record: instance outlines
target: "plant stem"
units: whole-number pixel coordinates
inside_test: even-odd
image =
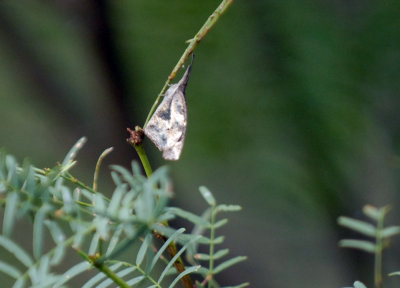
[[[93,193],[96,193],[96,191],[92,189],[92,188],[88,186],[84,183],[73,176],[68,172],[63,175],[61,175],[62,178],[86,190]]]
[[[150,119],[156,108],[161,98],[162,97],[171,81],[175,78],[176,74],[200,42],[210,30],[214,26],[221,16],[226,10],[233,2],[235,0],[223,0],[216,9],[209,17],[200,29],[193,38],[187,41],[188,45],[189,44],[179,60],[173,69],[164,85],[150,110],[143,127],[145,127]]]
[[[176,260],[174,264],[175,267],[178,272],[178,274],[182,273],[185,271],[185,267],[182,259],[179,255]],[[189,274],[182,277],[181,280],[183,287],[188,288],[194,288],[193,283]],[[173,242],[172,242],[168,245],[167,249],[169,256],[170,254],[171,259],[175,257],[178,252],[176,246],[177,245]],[[156,232],[155,235],[156,237],[162,239],[164,242],[168,241],[166,237]],[[168,226],[168,222],[162,224]]]
[[[121,278],[115,273],[106,265],[104,263],[100,263],[98,266],[95,262],[94,265],[97,269],[101,271],[109,277],[115,283],[120,287],[125,288],[130,288],[130,286]]]
[[[145,171],[147,177],[148,177],[149,179],[153,172],[146,153],[143,147],[143,145],[139,144],[141,145],[134,145],[134,147],[137,153],[138,154]]]
[[[211,244],[210,242],[209,255],[210,258],[209,263],[209,274],[207,277],[209,281],[208,281],[208,288],[212,288],[213,286],[213,281],[210,281],[213,277],[214,259],[214,247],[215,231],[215,227],[214,225],[216,221],[216,210],[214,205],[212,208],[211,215],[210,224],[211,222],[210,232],[210,236]]]
[[[382,208],[381,214],[378,220],[377,227],[376,244],[374,270],[374,280],[376,288],[383,288],[382,266],[382,258],[383,246],[382,231],[384,227],[384,218],[386,213],[385,208]]]
[[[215,24],[226,10],[233,2],[233,0],[223,0],[209,17],[193,38],[187,41],[188,45],[181,57],[173,69],[150,110],[143,127],[146,127],[147,124],[155,110],[161,98],[162,97],[171,81],[175,78],[176,74],[200,42]],[[133,145],[139,156],[146,173],[147,177],[151,177],[152,171],[147,156],[142,146],[142,142],[138,145]],[[185,275],[181,280],[184,287],[189,288],[195,287],[189,275]],[[175,267],[180,274],[185,270],[182,259],[178,257],[175,263]],[[168,252],[172,258],[177,254],[177,249],[175,243],[171,243],[168,248]],[[214,246],[213,242],[210,246],[211,255],[213,254]],[[213,258],[210,262],[210,271],[212,270],[213,264]],[[214,232],[212,229],[212,237],[214,237]],[[163,238],[162,234],[157,236]],[[169,223],[163,223],[167,225]]]
[[[143,147],[143,131],[140,127],[135,127],[135,130],[127,129],[130,133],[131,137],[127,139],[128,143],[133,146],[138,154],[144,168],[146,174],[149,179],[152,174],[151,164],[149,163],[147,155]],[[180,279],[184,288],[194,288],[193,283],[189,275],[186,275]],[[179,256],[174,263],[175,267],[180,274],[185,271],[184,263]],[[175,243],[171,242],[168,246],[168,252],[172,259],[177,253],[177,249]],[[161,239],[165,242],[166,238],[162,235],[155,232],[156,236]],[[162,224],[169,226],[167,221]]]
[[[106,265],[102,262],[97,261],[96,257],[87,255],[87,254],[80,250],[78,250],[78,254],[83,258],[90,263],[100,271],[104,273],[110,279],[116,284],[120,287],[125,288],[130,288],[130,286],[121,278],[115,273]]]
[[[97,191],[97,187],[98,177],[100,169],[101,164],[103,160],[108,154],[112,152],[114,148],[112,147],[110,147],[102,152],[102,153],[98,159],[97,163],[96,164],[94,176],[93,185],[93,190],[96,191]]]

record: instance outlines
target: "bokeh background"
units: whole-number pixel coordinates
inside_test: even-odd
[[[379,206],[390,204],[393,208],[389,223],[399,223],[400,73],[400,1],[338,0],[237,0],[196,49],[196,57],[187,91],[188,127],[184,151],[180,161],[167,164],[149,140],[145,143],[153,168],[168,164],[175,184],[175,204],[200,213],[205,207],[197,188],[205,184],[221,203],[243,205],[243,212],[230,216],[230,224],[224,231],[232,255],[249,255],[249,260],[233,268],[220,279],[226,285],[250,281],[253,287],[349,287],[357,278],[372,287],[372,256],[338,248],[337,243],[342,237],[355,236],[336,225],[336,218],[342,214],[362,219],[361,208],[367,203]],[[89,141],[78,157],[79,165],[72,173],[90,184],[97,157],[106,148],[112,146],[116,149],[106,160],[102,172],[101,191],[112,191],[107,164],[127,165],[137,156],[126,142],[126,127],[143,124],[149,110],[170,72],[186,47],[185,41],[193,36],[218,4],[218,0],[187,1],[183,0],[53,1],[3,0],[0,4],[0,144],[21,160],[28,156],[37,167],[51,167],[60,160],[79,137],[87,136]],[[395,239],[393,247],[385,256],[385,273],[400,270],[399,241]],[[387,278],[387,287],[399,287],[400,278]],[[23,230],[20,236],[32,235]]]

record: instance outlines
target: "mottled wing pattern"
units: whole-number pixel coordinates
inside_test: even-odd
[[[144,128],[144,132],[161,151],[163,151],[163,157],[167,160],[178,160],[182,151],[185,138],[187,122],[187,112],[185,96],[185,91],[188,81],[191,69],[191,65],[190,65],[179,82],[170,86],[166,92],[163,100],[154,113],[147,124]]]
[[[159,150],[163,151],[163,157],[167,160],[178,160],[182,151],[186,131],[187,121],[185,97],[178,84],[173,84],[167,91],[161,104],[160,104],[144,129],[146,136],[149,137]]]
[[[167,142],[167,147],[163,151],[163,155],[164,159],[169,160],[178,160],[182,151],[184,143],[186,131],[187,121],[187,117],[186,104],[185,97],[182,91],[178,90],[174,95],[171,101],[170,107],[171,115],[173,115],[170,120],[168,130],[171,138]]]

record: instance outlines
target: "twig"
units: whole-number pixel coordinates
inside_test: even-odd
[[[148,176],[149,179],[152,174],[152,169],[150,164],[146,153],[143,147],[143,140],[144,134],[143,129],[136,125],[135,130],[128,128],[127,127],[127,131],[130,133],[130,137],[126,140],[136,151],[139,156],[140,159],[145,171],[147,178]]]
[[[102,152],[102,153],[98,159],[95,169],[93,184],[93,190],[96,191],[97,191],[97,185],[98,177],[100,169],[101,164],[103,160],[108,154],[112,152],[114,148],[112,147],[110,147]]]
[[[209,17],[193,38],[187,41],[188,45],[186,49],[173,69],[150,110],[143,127],[145,127],[153,114],[159,102],[169,85],[171,81],[175,78],[176,74],[200,42],[215,24],[226,10],[233,2],[233,0],[223,0]],[[143,130],[135,126],[135,131],[128,129],[131,135],[131,137],[126,141],[133,146],[137,152],[139,156],[146,173],[147,177],[151,177],[152,171],[147,156],[142,146],[143,134],[142,136]],[[190,275],[185,275],[181,280],[184,287],[187,288],[194,288]],[[179,256],[175,263],[175,267],[179,273],[185,272],[185,268],[182,260]],[[172,258],[176,255],[177,251],[175,243],[171,243],[167,250]],[[159,234],[157,236],[165,241],[165,237]],[[163,224],[168,225],[168,222]]]
[[[171,81],[175,78],[176,74],[200,42],[210,30],[214,26],[221,16],[226,10],[233,2],[235,0],[223,0],[216,9],[209,17],[200,29],[193,38],[187,41],[188,46],[179,60],[173,69],[164,85],[150,110],[143,127],[145,127],[150,119],[156,108],[161,98],[162,97]]]
[[[120,287],[125,288],[130,288],[130,286],[121,278],[113,271],[106,265],[101,261],[97,261],[97,257],[88,255],[82,251],[81,250],[77,250],[78,254],[83,258],[90,263],[100,271],[104,273],[110,279],[116,284]]]

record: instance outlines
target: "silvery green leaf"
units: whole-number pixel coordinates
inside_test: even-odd
[[[29,267],[33,265],[33,261],[30,257],[27,252],[24,251],[21,247],[16,244],[11,240],[1,235],[0,236],[0,246],[1,246],[12,254],[23,264],[27,267]]]
[[[53,287],[56,288],[60,287],[71,279],[84,272],[88,271],[88,270],[91,266],[91,264],[89,262],[85,261],[86,262],[82,262],[75,265],[66,271],[54,285]]]
[[[376,228],[372,225],[368,223],[348,217],[342,216],[338,218],[338,224],[342,226],[358,232],[362,234],[367,236],[374,237],[376,236]]]
[[[50,220],[46,219],[45,221],[44,219],[44,224],[46,225],[49,230],[54,242],[55,243],[57,244],[64,241],[66,239],[65,235],[63,231],[55,221]]]
[[[212,244],[210,243],[217,244],[222,244],[224,241],[225,237],[224,236],[221,236],[217,237],[215,239],[211,239],[206,237],[201,237],[198,241],[198,243],[205,244]]]
[[[121,270],[117,273],[116,273],[118,277],[122,278],[131,273],[137,270],[137,267],[131,266],[133,267],[129,267]]]
[[[90,243],[88,254],[90,255],[94,255],[96,254],[100,239],[100,235],[97,231],[93,236],[92,238],[91,245]]]
[[[390,226],[383,229],[383,231],[381,233],[381,237],[384,238],[388,238],[393,236],[396,235],[400,234],[400,226]]]
[[[134,175],[136,176],[137,175],[143,176],[142,175],[141,169],[137,161],[132,161],[131,166],[133,174]]]
[[[62,242],[61,244],[57,245],[54,249],[54,254],[52,255],[51,264],[51,265],[55,265],[59,264],[64,257],[66,248],[65,247]]]
[[[119,175],[116,172],[112,171],[111,173],[111,177],[115,185],[118,186],[122,184],[122,182]]]
[[[156,255],[155,255],[149,268],[149,271],[151,271],[154,267],[156,263],[160,258],[163,252],[167,249],[171,242],[176,240],[185,230],[184,228],[180,228],[167,238],[167,240],[158,251]]]
[[[150,183],[148,181],[144,187],[144,191],[138,196],[136,201],[134,203],[135,210],[138,217],[144,221],[150,220],[152,218],[154,209],[154,200],[153,198],[154,186],[148,184]]]
[[[215,229],[219,228],[223,226],[228,223],[228,219],[222,219],[220,220],[213,225]]]
[[[106,275],[102,273],[99,273],[93,277],[82,286],[82,288],[91,288],[93,287],[99,282],[106,277]]]
[[[204,227],[210,227],[211,225],[211,223],[200,217],[192,213],[176,207],[170,207],[172,208],[168,208],[167,211],[178,216],[187,220],[197,225]]]
[[[247,259],[247,257],[245,256],[238,256],[233,258],[232,258],[218,265],[213,271],[214,274],[217,274],[226,269],[234,265]]]
[[[60,279],[61,276],[57,275],[47,275],[46,277],[42,278],[39,279],[39,282],[35,283],[35,285],[28,287],[31,288],[52,288],[56,282]]]
[[[131,279],[127,281],[126,280],[126,284],[132,287],[140,282],[145,279],[145,276],[141,276],[143,275],[139,276],[138,276]]]
[[[44,281],[42,280],[49,277],[48,273],[50,269],[50,257],[48,254],[42,257],[41,258],[39,262],[39,266],[37,270],[37,276],[39,280],[40,281]]]
[[[101,194],[97,193],[96,193],[93,198],[93,203],[92,203],[95,208],[96,213],[99,213],[101,215],[105,215],[106,211],[106,205],[104,200]]]
[[[134,200],[133,200],[136,195],[136,193],[132,191],[127,193],[126,193],[123,198],[121,204],[122,206],[119,208],[118,213],[118,218],[123,221],[132,218],[133,203]]]
[[[12,287],[13,288],[23,288],[25,286],[26,278],[24,277],[20,277],[14,284]]]
[[[109,242],[109,244],[106,252],[105,255],[108,256],[112,253],[119,241],[121,234],[123,231],[123,225],[119,224]]]
[[[367,216],[373,220],[377,221],[386,215],[389,210],[389,206],[386,206],[381,208],[377,208],[371,205],[365,205],[363,208],[363,213]]]
[[[197,274],[203,275],[205,276],[210,275],[210,270],[207,268],[203,266],[204,267],[200,267],[200,268],[197,272]]]
[[[76,228],[74,240],[72,247],[76,249],[79,249],[84,239],[85,234],[86,230],[86,227],[83,225],[77,225]]]
[[[166,275],[168,271],[169,271],[171,267],[191,243],[197,240],[195,237],[194,239],[187,243],[182,247],[179,250],[176,254],[170,261],[164,269],[159,278],[157,282],[158,284],[162,284],[161,283],[163,279]]]
[[[12,192],[8,194],[6,205],[4,213],[3,226],[3,233],[6,237],[10,236],[14,225],[14,221],[16,217],[16,212],[18,211],[17,206],[19,201],[19,197],[17,192]]]
[[[81,192],[82,197],[83,196],[91,202],[94,202],[95,196],[96,194],[85,189],[81,189],[80,194]]]
[[[236,212],[242,210],[242,207],[238,205],[231,205],[221,204],[216,207],[216,211],[221,212],[219,211],[224,212]]]
[[[354,288],[367,288],[363,283],[359,281],[355,281],[353,285],[354,285]]]
[[[6,161],[6,166],[8,170],[7,180],[6,180],[9,184],[10,186],[14,187],[18,187],[18,180],[17,167],[17,163],[14,157],[7,155],[6,158],[5,163]]]
[[[73,191],[73,192],[72,196],[74,201],[80,201],[81,197],[81,188],[75,188]]]
[[[25,190],[29,192],[29,193],[33,193],[35,189],[36,182],[34,168],[27,162],[25,163],[24,164],[24,171],[27,171],[26,175],[24,175],[25,179],[23,186],[21,189],[21,190]]]
[[[136,265],[139,266],[141,265],[148,249],[152,242],[152,236],[151,234],[147,234],[140,248],[139,249],[136,259]]]
[[[168,182],[169,184],[169,178],[167,177],[169,169],[168,166],[162,166],[153,172],[153,173],[147,181],[151,187],[157,187],[157,184],[160,184],[160,188],[163,189]],[[164,191],[167,192],[169,191]]]
[[[5,193],[6,192],[6,188],[5,184],[0,182],[0,193]]]
[[[131,172],[125,168],[121,166],[117,165],[112,165],[110,168],[116,172],[112,172],[113,179],[115,183],[117,185],[121,183],[120,176],[117,174],[119,173],[121,176],[121,178],[128,182],[131,182],[133,179]],[[114,173],[117,172],[119,172],[118,173]]]
[[[125,269],[124,269],[116,273],[118,277],[122,278],[129,274],[130,273],[136,270],[136,267],[130,267]],[[109,286],[114,283],[113,282],[111,279],[106,279],[98,285],[97,284],[96,288],[104,288]],[[146,277],[144,276],[140,276],[141,278],[138,282],[142,279]],[[126,283],[129,285],[127,281]]]
[[[204,186],[200,186],[199,189],[200,192],[202,196],[210,206],[214,206],[216,205],[216,201],[213,195],[209,190],[209,189]]]
[[[173,288],[177,284],[180,279],[189,274],[197,271],[201,266],[193,266],[186,269],[176,277],[170,285],[169,288]]]
[[[105,288],[111,285],[112,283],[113,285],[113,281],[112,280],[107,278],[107,279],[104,280],[95,287],[98,288]]]
[[[248,287],[250,285],[247,281],[246,283],[238,284],[240,285],[230,286],[226,286],[220,288],[239,288]]]
[[[86,142],[87,141],[86,137],[82,137],[77,141],[67,154],[62,163],[62,167],[63,166],[67,165],[67,163],[75,158],[78,152],[83,146]]]
[[[91,288],[95,286],[96,284],[97,283],[103,279],[106,278],[106,275],[102,273],[99,273],[88,281],[81,287],[84,288]],[[114,272],[118,269],[124,264],[120,262],[116,263],[109,267],[111,271],[115,271]],[[99,287],[97,286],[96,286],[97,288]]]
[[[229,249],[224,249],[217,251],[213,256],[212,254],[212,259],[217,260],[225,256],[229,253]],[[201,260],[210,260],[211,256],[208,254],[204,254],[200,253],[196,255],[196,259]]]
[[[176,231],[176,230],[166,226],[159,224],[154,224],[152,227],[153,230],[155,230],[161,234],[167,236],[167,238],[171,237]],[[202,238],[205,238],[204,243],[204,244],[208,244],[207,240],[208,238],[203,237],[199,238],[198,237],[198,235],[187,234],[182,234],[184,233],[177,235],[177,236],[175,240],[176,241],[183,245],[190,241],[195,237],[199,239],[200,239],[201,242]]]
[[[339,247],[352,248],[362,250],[369,253],[375,253],[376,247],[377,246],[373,243],[368,241],[362,240],[356,240],[346,239],[339,241]]]
[[[108,213],[114,217],[115,217],[118,215],[119,209],[123,196],[127,191],[127,185],[125,184],[123,184],[119,186],[118,185],[114,192],[112,196],[111,201],[108,207]]]
[[[63,201],[63,208],[65,211],[65,212],[69,214],[73,212],[74,210],[74,204],[72,196],[70,190],[66,187],[64,186],[60,188],[61,192],[61,193]]]
[[[18,279],[22,275],[20,271],[16,268],[7,263],[0,261],[0,271],[6,274],[15,279]]]
[[[42,254],[43,244],[43,238],[44,234],[43,229],[44,225],[44,221],[47,216],[47,215],[52,209],[50,205],[46,204],[44,204],[35,215],[33,226],[33,254],[36,259],[39,259]]]

